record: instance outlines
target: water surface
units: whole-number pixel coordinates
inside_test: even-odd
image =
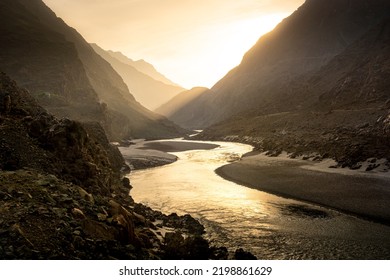
[[[130,177],[133,187],[131,194],[135,201],[165,213],[189,214],[198,219],[206,228],[206,236],[215,246],[226,246],[232,251],[241,247],[254,253],[258,258],[271,259],[390,259],[390,227],[343,214],[336,211],[290,199],[285,199],[227,181],[216,175],[214,171],[219,167],[240,158],[243,154],[252,150],[251,146],[236,143],[216,142],[204,142],[220,146],[211,150],[195,150],[172,153],[179,158],[177,162],[160,167],[133,172]]]

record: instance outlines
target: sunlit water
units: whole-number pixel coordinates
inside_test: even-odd
[[[390,227],[349,216],[335,211],[289,199],[282,198],[232,183],[223,179],[215,174],[214,170],[252,149],[251,146],[234,143],[216,142],[221,146],[213,150],[201,150],[172,153],[179,157],[178,161],[172,164],[156,168],[133,172],[130,177],[133,188],[131,194],[135,201],[165,213],[189,214],[198,219],[206,228],[206,236],[215,246],[225,246],[232,251],[241,247],[254,253],[258,258],[271,259],[390,259]],[[314,215],[298,209],[312,210],[316,211]]]

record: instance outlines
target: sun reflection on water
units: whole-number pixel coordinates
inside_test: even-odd
[[[216,169],[228,163],[232,157],[236,158],[252,150],[251,146],[234,143],[217,142],[221,147],[211,150],[201,150],[172,153],[180,158],[177,162],[164,166],[146,170],[136,171],[131,174],[131,180],[133,187],[131,194],[135,201],[147,205],[153,209],[169,214],[174,212],[180,215],[189,214],[198,219],[206,228],[206,236],[215,245],[228,247],[232,249],[239,247],[249,250],[261,258],[281,259],[308,258],[358,258],[362,256],[383,255],[390,257],[389,248],[381,248],[380,244],[362,243],[369,236],[376,236],[379,240],[388,234],[390,237],[390,229],[382,225],[370,223],[330,210],[289,199],[285,199],[259,191],[241,186],[223,179],[214,173]],[[333,250],[334,246],[342,248],[335,256]],[[310,216],[310,211],[314,212],[315,216]],[[364,229],[356,231],[356,228]]]

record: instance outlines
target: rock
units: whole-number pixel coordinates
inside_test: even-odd
[[[216,248],[211,248],[211,249],[213,253],[213,259],[218,260],[227,260],[229,256],[228,249],[225,247],[220,247]]]
[[[98,213],[97,216],[99,221],[106,221],[107,219],[107,215],[106,214]]]
[[[147,248],[151,248],[153,247],[153,243],[151,238],[147,235],[143,233],[141,233],[137,235],[141,240],[143,245],[143,247]]]
[[[89,219],[86,219],[81,222],[81,228],[86,237],[90,238],[92,240],[98,239],[103,240],[114,240],[115,238],[116,231],[111,227],[104,223]]]
[[[194,260],[205,260],[209,259],[211,252],[208,241],[203,238],[200,236],[193,236],[195,237],[190,237],[185,240],[185,246],[188,254],[187,259]]]
[[[381,165],[379,164],[369,164],[367,168],[366,167],[366,171],[371,171],[375,169]]]
[[[78,190],[81,197],[85,200],[91,203],[92,204],[94,204],[94,198],[92,194],[90,194],[83,189],[84,188],[78,187]]]
[[[55,208],[55,207],[51,209],[54,214],[58,217],[61,218],[65,216],[67,212],[67,209],[63,208]]]
[[[115,223],[121,227],[120,234],[120,241],[124,243],[129,243],[133,244],[136,240],[136,236],[134,231],[135,225],[134,227],[133,215],[118,203],[114,200],[110,200],[108,204],[112,207],[111,208],[109,212],[113,218],[113,222]]]
[[[130,179],[126,177],[125,176],[122,180],[122,184],[124,188],[125,187],[127,189],[131,189],[132,187],[130,183]]]
[[[77,249],[83,249],[83,248],[85,245],[85,241],[81,236],[80,238],[79,234],[76,234],[73,239],[73,246]]]
[[[83,211],[77,208],[73,208],[72,210],[72,214],[75,219],[86,219],[86,217],[83,212]]]
[[[254,255],[249,252],[245,251],[241,248],[240,248],[236,250],[234,254],[234,259],[237,260],[257,260],[257,259]]]
[[[164,258],[167,259],[182,259],[185,255],[185,248],[183,247],[184,243],[184,239],[181,233],[179,232],[168,232],[165,234],[164,243],[164,248],[163,246],[165,253]]]

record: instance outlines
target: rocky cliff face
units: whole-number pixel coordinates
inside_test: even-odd
[[[308,1],[289,17],[284,20],[271,32],[261,37],[254,47],[245,55],[240,65],[229,73],[211,89],[213,93],[206,98],[194,101],[193,110],[188,110],[187,114],[193,116],[193,123],[200,124],[205,127],[227,119],[237,114],[244,114],[250,110],[263,110],[276,113],[298,108],[303,100],[296,94],[303,89],[300,80],[302,76],[309,77],[331,61],[334,57],[340,53],[388,15],[390,11],[390,2],[382,0],[361,0],[355,1],[343,0],[339,1],[313,0]],[[205,113],[199,108],[211,108]],[[311,83],[306,85],[311,88]]]
[[[45,108],[58,117],[69,117],[73,119],[85,121],[97,121],[101,123],[110,137],[116,139],[130,137],[159,138],[177,136],[185,132],[162,117],[149,111],[137,103],[120,76],[113,69],[111,65],[94,52],[90,46],[77,31],[69,27],[60,19],[40,0],[19,0],[15,1],[5,0],[1,4],[1,40],[0,68],[32,93]]]
[[[31,97],[28,92],[17,87],[6,75],[2,73],[0,83],[0,107],[3,108],[1,122],[1,159],[0,168],[4,170],[16,170],[27,167],[37,169],[47,173],[53,174],[64,180],[80,185],[88,190],[107,194],[111,193],[111,189],[120,185],[119,178],[120,166],[124,165],[124,160],[115,154],[115,149],[111,147],[104,133],[97,134],[102,130],[97,123],[92,127],[92,123],[87,131],[81,123],[67,119],[57,119],[40,107]]]

